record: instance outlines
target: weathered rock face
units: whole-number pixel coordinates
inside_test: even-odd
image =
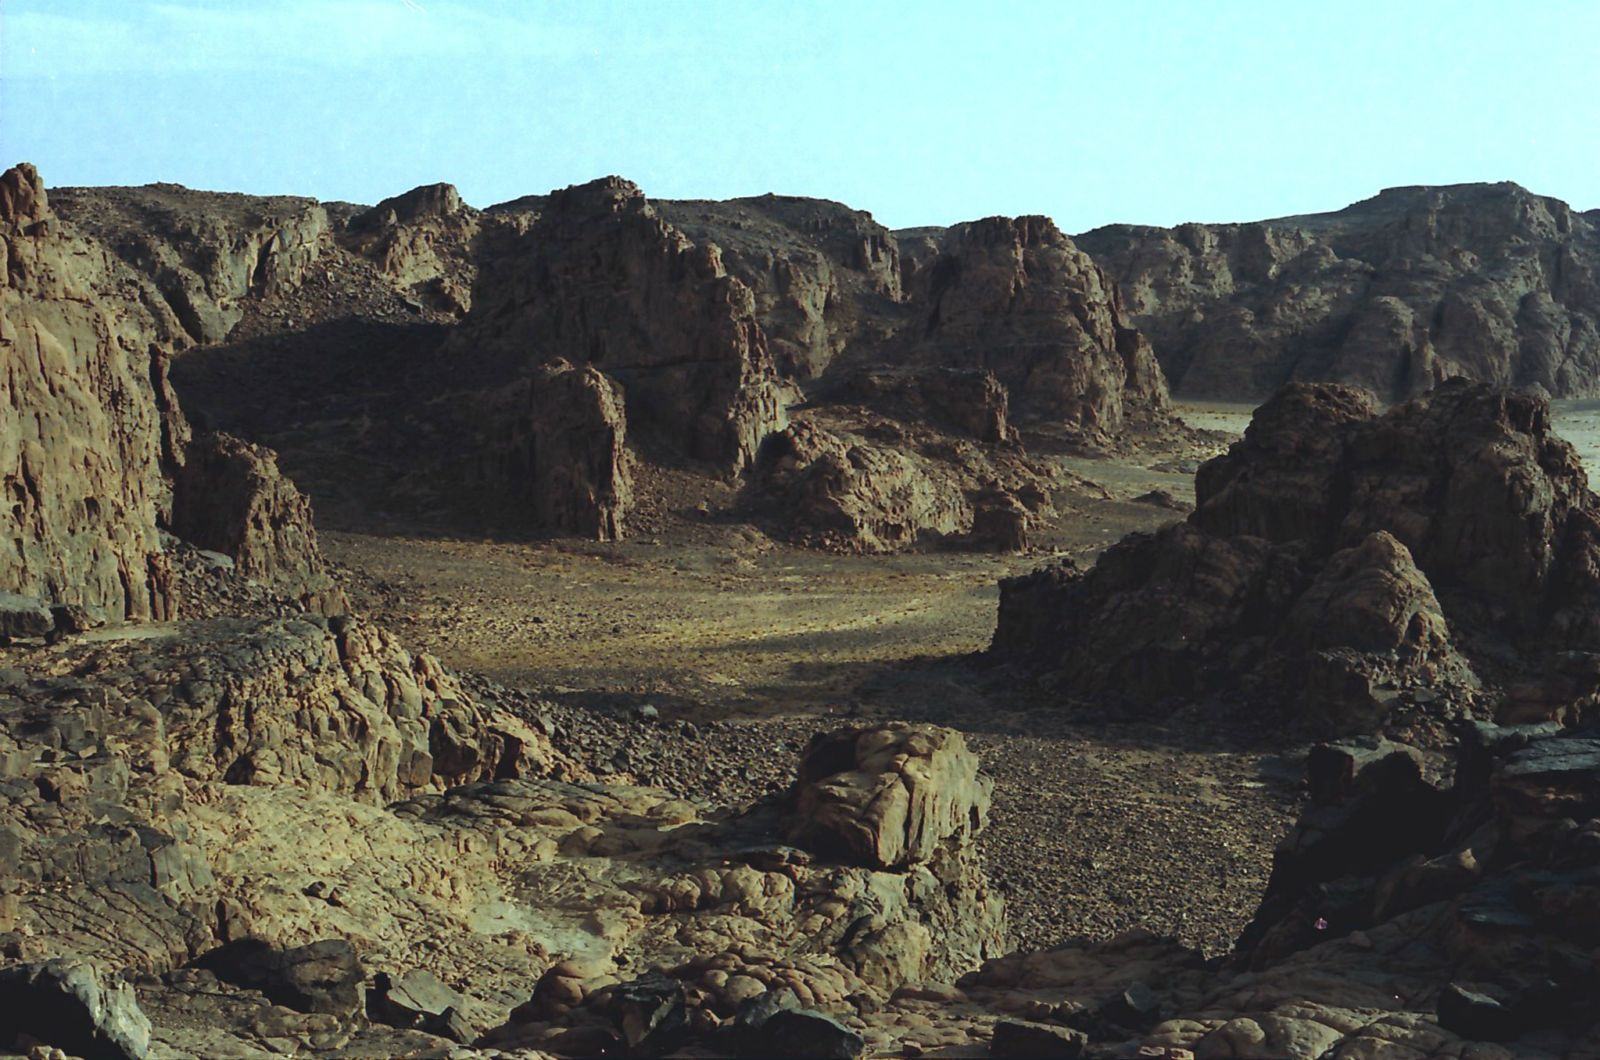
[[[877,342],[896,317],[896,305],[903,300],[898,244],[893,235],[868,214],[825,200],[769,195],[728,201],[667,201],[656,204],[664,218],[699,243],[716,243],[728,270],[754,292],[757,313],[780,373],[798,379],[815,378],[854,341]]]
[[[112,254],[57,218],[34,167],[22,164],[0,176],[0,268],[6,279],[0,294],[0,460],[10,532],[0,535],[0,588],[59,602],[91,605],[131,619],[168,618],[176,606],[156,527],[170,507],[170,488],[163,471],[186,440],[187,430],[166,381],[165,345],[181,334],[174,316]]]
[[[625,441],[626,425],[622,399],[608,378],[592,367],[577,368],[562,362],[533,368],[526,379],[482,397],[487,406],[483,418],[495,426],[478,443],[480,474],[491,496],[487,503],[500,516],[550,532],[569,533],[604,541],[621,539],[632,491]]]
[[[997,444],[1015,440],[1015,431],[1009,424],[1009,395],[992,372],[986,370],[936,367],[920,368],[876,367],[841,373],[829,380],[828,394],[832,400],[858,403],[923,421],[979,441]]]
[[[918,320],[900,336],[907,357],[921,362],[987,369],[1009,390],[1018,417],[1061,423],[1082,430],[1116,434],[1130,417],[1163,411],[1168,406],[1164,378],[1147,344],[1126,318],[1115,289],[1102,271],[1045,217],[989,218],[957,226],[930,236],[932,246],[912,255],[904,286]]]
[[[185,451],[183,465],[174,478],[171,532],[197,547],[231,556],[240,575],[267,583],[308,610],[338,615],[347,609],[344,596],[327,571],[317,542],[309,502],[279,470],[273,452],[220,432],[208,432],[195,438]]]
[[[608,178],[554,193],[503,263],[481,275],[473,295],[474,309],[451,344],[457,355],[514,367],[557,357],[600,369],[622,386],[631,424],[642,439],[735,473],[751,461],[762,440],[785,423],[781,391],[749,288],[728,273],[714,244],[698,244],[663,219],[637,187],[619,178]]]
[[[835,852],[870,868],[895,869],[930,861],[943,846],[967,844],[986,823],[993,783],[979,773],[979,762],[958,733],[902,724],[883,727],[840,730],[815,739],[802,758],[794,799],[793,838],[819,851]]]
[[[1290,386],[1262,408],[1243,441],[1197,474],[1194,525],[1215,534],[1304,543],[1318,551],[1347,546],[1378,530],[1388,530],[1411,550],[1419,566],[1441,591],[1462,591],[1462,606],[1492,607],[1511,621],[1507,631],[1535,632],[1570,646],[1590,644],[1600,633],[1589,611],[1597,597],[1596,522],[1600,509],[1574,450],[1551,431],[1548,401],[1531,395],[1505,393],[1461,382],[1441,387],[1429,397],[1376,416],[1367,400],[1343,388]]]
[[[370,209],[351,218],[340,238],[355,252],[375,262],[382,273],[398,285],[433,304],[436,308],[460,315],[470,309],[472,284],[477,270],[472,248],[481,226],[480,214],[463,202],[454,186],[442,183],[422,186],[382,201]]]
[[[299,285],[324,254],[332,236],[327,211],[314,200],[290,197],[264,197],[195,191],[174,185],[155,184],[139,188],[61,188],[52,193],[58,211],[80,230],[96,238],[138,272],[149,277],[187,333],[197,343],[221,341],[242,318],[246,298]]]
[[[770,440],[762,455],[755,485],[764,499],[801,541],[838,550],[872,553],[895,551],[915,543],[923,535],[955,535],[970,529],[974,512],[952,467],[923,459],[914,452],[871,443],[858,437],[834,433],[807,420],[793,424]]]
[[[1077,693],[1194,699],[1241,681],[1264,699],[1295,690],[1301,705],[1345,728],[1370,728],[1401,690],[1418,682],[1470,698],[1477,678],[1451,643],[1450,626],[1516,643],[1535,670],[1553,648],[1594,650],[1598,502],[1571,448],[1550,433],[1546,401],[1457,381],[1380,416],[1369,396],[1338,386],[1291,385],[1259,411],[1243,441],[1202,468],[1196,480],[1197,508],[1186,522],[1153,536],[1135,535],[1107,552],[1092,571],[1051,568],[1004,584],[994,651],[1044,668]]]
[[[1249,224],[1180,226],[1174,229],[1110,226],[1075,237],[1120,287],[1133,320],[1150,338],[1170,380],[1185,394],[1238,398],[1264,396],[1287,380],[1341,381],[1368,387],[1387,400],[1402,400],[1458,375],[1502,386],[1540,385],[1557,397],[1600,393],[1600,229],[1590,216],[1508,184],[1394,188],[1340,211]]]

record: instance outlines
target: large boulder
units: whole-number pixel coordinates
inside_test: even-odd
[[[791,833],[794,840],[872,868],[899,869],[931,860],[944,845],[967,842],[985,826],[994,782],[979,771],[978,761],[957,732],[931,726],[895,725],[841,730],[814,739],[803,757],[795,791]]]
[[[559,363],[535,367],[525,379],[483,397],[488,406],[482,417],[492,428],[481,432],[474,459],[486,498],[485,505],[494,518],[515,520],[521,526],[545,532],[573,534],[604,541],[621,539],[632,497],[631,475],[625,446],[626,420],[621,396],[609,379],[595,368]]]
[[[142,1060],[150,1051],[151,1023],[140,1008],[132,989],[125,983],[107,983],[91,963],[69,957],[0,968],[0,1049],[14,1046],[22,1037],[86,1060]]]
[[[763,501],[785,525],[790,534],[806,543],[850,552],[881,553],[907,548],[921,539],[960,534],[971,528],[974,512],[954,468],[927,459],[912,451],[876,444],[856,436],[837,433],[808,420],[795,422],[769,440],[756,471],[756,487]]]
[[[229,556],[241,576],[266,583],[307,609],[333,615],[347,610],[343,593],[328,573],[316,538],[310,502],[279,469],[275,452],[220,432],[208,432],[195,438],[184,452],[184,461],[174,478],[171,531],[192,545]]]

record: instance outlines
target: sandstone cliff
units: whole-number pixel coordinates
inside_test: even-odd
[[[0,474],[4,475],[9,532],[0,536],[0,588],[56,601],[102,607],[118,618],[166,618],[176,607],[157,529],[172,505],[167,469],[188,433],[166,381],[166,349],[181,333],[175,316],[108,249],[84,237],[56,215],[35,169],[25,163],[0,176],[0,229],[5,285],[0,292],[0,410]]]
[[[896,306],[903,300],[902,273],[898,245],[892,233],[863,212],[826,200],[770,195],[724,201],[662,201],[656,205],[665,218],[698,242],[714,242],[721,250],[726,268],[754,292],[757,312],[779,370],[787,376],[806,380],[820,374],[853,342],[875,343],[897,317]]]
[[[1127,317],[1116,290],[1099,267],[1046,217],[996,217],[938,230],[920,230],[915,249],[906,251],[905,289],[914,319],[895,339],[893,359],[991,371],[1008,390],[1018,419],[1068,426],[1092,436],[1115,437],[1130,419],[1164,414],[1168,403],[1165,380],[1146,342]]]
[[[1133,322],[1148,335],[1175,389],[1190,395],[1238,399],[1264,396],[1287,380],[1341,381],[1369,387],[1385,400],[1402,400],[1457,375],[1501,386],[1539,385],[1556,397],[1600,394],[1600,229],[1590,216],[1511,184],[1392,188],[1343,210],[1246,224],[1186,224],[1173,229],[1113,225],[1075,237],[1120,287]]]
[[[635,185],[614,176],[554,193],[497,268],[479,275],[471,312],[450,344],[455,356],[510,368],[555,358],[594,366],[621,384],[629,422],[642,440],[734,473],[749,464],[762,440],[785,422],[783,397],[750,289],[727,271],[715,244],[698,244],[664,219]]]
[[[9,414],[0,426],[0,468],[5,475],[12,528],[0,550],[0,590],[99,610],[115,620],[171,619],[180,609],[161,535],[166,530],[230,556],[248,578],[268,581],[304,606],[326,611],[342,610],[342,601],[315,548],[309,504],[278,471],[270,453],[226,437],[208,434],[194,441],[167,379],[169,352],[188,342],[176,316],[150,282],[54,211],[34,168],[23,164],[0,176],[0,231],[4,237],[6,285],[0,310],[0,352],[6,367],[0,385]]]

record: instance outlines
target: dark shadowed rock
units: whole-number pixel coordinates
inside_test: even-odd
[[[633,492],[625,447],[626,423],[621,397],[608,378],[592,367],[577,368],[563,362],[533,369],[527,377],[485,399],[492,404],[482,414],[492,428],[483,432],[477,446],[478,473],[487,491],[486,505],[498,518],[515,520],[519,525],[546,532],[569,533],[604,541],[621,539]]]
[[[86,961],[70,958],[0,968],[0,1047],[8,1046],[22,1035],[86,1060],[140,1060],[148,1055],[152,1025],[139,1006],[132,989],[122,982],[107,986],[94,966]]]
[[[1062,1026],[1022,1020],[1003,1019],[995,1022],[991,1044],[991,1056],[1018,1060],[1051,1060],[1057,1058],[1072,1060],[1083,1055],[1089,1037],[1082,1031]]]
[[[366,976],[354,948],[344,939],[329,939],[280,951],[261,939],[244,939],[219,948],[203,956],[196,964],[226,982],[263,992],[272,1002],[302,1012],[349,1016],[361,1010],[360,985]]]

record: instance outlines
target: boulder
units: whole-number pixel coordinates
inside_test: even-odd
[[[611,381],[594,367],[575,367],[565,361],[535,368],[522,380],[486,396],[482,417],[491,429],[482,429],[475,451],[476,477],[483,483],[487,508],[496,519],[515,521],[521,527],[538,531],[579,535],[601,541],[621,539],[632,496],[631,472],[625,447],[626,423],[621,395]]]
[[[50,634],[55,627],[55,619],[50,607],[37,599],[12,593],[0,592],[0,640],[16,637],[42,637]]]
[[[979,762],[958,733],[933,727],[898,724],[841,730],[815,739],[805,753],[794,793],[790,832],[793,841],[872,868],[901,869],[930,860],[946,844],[968,842],[986,823],[993,782],[979,771]]]
[[[995,1022],[990,1047],[991,1056],[1011,1060],[1072,1060],[1083,1055],[1089,1037],[1082,1031],[1062,1026],[1015,1019],[1003,1019]]]
[[[358,955],[347,940],[329,939],[280,950],[260,939],[245,939],[225,945],[201,957],[196,965],[214,973],[219,979],[237,986],[258,990],[274,1003],[300,1012],[352,1016],[361,1009],[360,984],[366,979]]]
[[[799,421],[770,439],[762,453],[755,486],[764,505],[787,526],[790,535],[805,543],[849,552],[884,553],[912,546],[922,538],[959,534],[972,527],[973,511],[953,470],[901,449],[873,444],[857,437],[836,433],[809,421]]]
[[[175,475],[171,529],[177,536],[202,549],[218,552],[232,559],[235,571],[247,578],[264,582],[309,610],[336,615],[348,609],[342,590],[333,582],[320,553],[309,500],[280,472],[274,452],[215,430],[197,436],[187,448],[181,470]]]
[[[140,1008],[132,989],[126,983],[107,983],[93,964],[69,957],[0,968],[0,1048],[16,1044],[23,1037],[87,1060],[142,1060],[150,1053],[151,1023]]]

